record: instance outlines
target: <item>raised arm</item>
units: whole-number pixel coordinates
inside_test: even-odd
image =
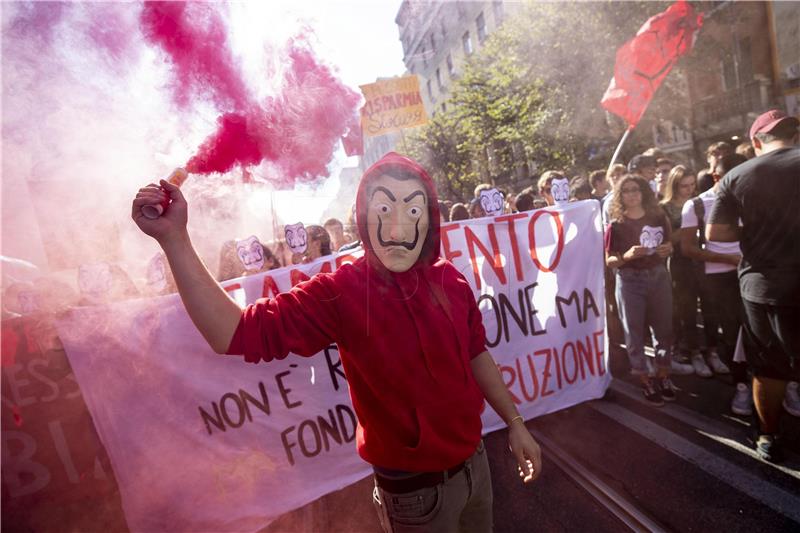
[[[162,248],[170,265],[181,299],[192,321],[215,352],[225,353],[240,321],[242,310],[216,281],[203,263],[192,244],[187,231],[188,209],[187,203],[179,188],[163,180],[159,183],[167,192],[165,193],[158,185],[152,184],[140,189],[132,205],[132,218],[139,228],[146,234],[154,238]],[[141,206],[160,203],[168,193],[171,200],[169,207],[163,215],[156,219],[149,219],[142,214]]]

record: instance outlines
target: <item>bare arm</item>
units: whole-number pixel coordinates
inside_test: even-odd
[[[648,250],[645,246],[633,246],[623,253],[615,252],[606,252],[606,265],[610,268],[618,268],[628,261],[636,258],[643,257],[648,255]]]
[[[485,351],[471,360],[471,366],[474,378],[489,404],[506,423],[509,427],[509,445],[512,452],[516,457],[520,471],[520,475],[525,483],[531,482],[539,476],[542,468],[540,447],[527,429],[504,383],[494,360],[488,351]]]
[[[686,256],[697,261],[725,263],[729,264],[738,265],[740,257],[738,254],[722,254],[710,251],[700,248],[699,241],[697,235],[697,227],[685,227],[680,230],[681,238],[681,251]]]
[[[192,321],[215,352],[224,353],[228,348],[241,316],[241,309],[229,296],[213,277],[205,266],[191,243],[186,226],[188,215],[187,203],[178,187],[162,180],[161,184],[168,192],[172,201],[166,212],[159,218],[152,220],[145,217],[141,212],[142,205],[159,203],[165,194],[157,185],[151,184],[139,190],[132,206],[132,218],[143,232],[157,240],[164,251],[168,261],[181,298]]]
[[[719,242],[734,242],[740,240],[740,229],[738,225],[717,223],[715,224],[710,223],[706,225],[705,231],[707,239]]]

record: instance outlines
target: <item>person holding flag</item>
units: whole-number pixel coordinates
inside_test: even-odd
[[[485,344],[485,332],[473,292],[465,278],[449,262],[440,258],[440,218],[436,190],[428,173],[413,160],[390,152],[366,171],[361,180],[356,201],[356,220],[365,256],[331,273],[322,273],[284,293],[241,309],[211,276],[192,245],[187,232],[187,203],[179,189],[164,181],[141,188],[133,202],[132,217],[141,230],[158,241],[170,264],[180,295],[192,321],[216,352],[242,355],[250,363],[285,358],[290,352],[308,357],[337,342],[358,421],[356,442],[359,455],[375,468],[374,501],[385,531],[492,530],[492,497],[488,463],[481,437],[481,413],[485,399],[509,426],[509,446],[516,459],[522,480],[529,483],[541,475],[541,452],[518,411]],[[170,199],[166,214],[154,220],[143,217],[140,207]]]

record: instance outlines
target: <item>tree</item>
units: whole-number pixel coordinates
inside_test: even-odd
[[[409,152],[431,171],[443,196],[453,199],[469,199],[474,186],[483,181],[521,188],[531,184],[531,178],[547,169],[558,168],[571,172],[577,169],[604,168],[624,126],[613,118],[609,119],[599,102],[613,74],[616,50],[634,35],[647,18],[667,8],[667,2],[606,2],[538,3],[524,5],[487,39],[483,47],[467,61],[460,76],[453,85],[447,111],[438,113],[429,124],[408,138]],[[629,140],[628,150],[637,150],[651,143],[649,132],[654,116],[676,116],[680,104],[678,79],[674,75],[668,77],[637,129],[643,133]]]

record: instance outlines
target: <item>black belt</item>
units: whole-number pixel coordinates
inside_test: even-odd
[[[374,475],[377,486],[390,493],[399,494],[407,493],[426,488],[433,487],[442,483],[447,479],[451,478],[465,468],[465,461],[445,471],[420,473],[411,477],[397,479],[384,477],[376,472]]]

